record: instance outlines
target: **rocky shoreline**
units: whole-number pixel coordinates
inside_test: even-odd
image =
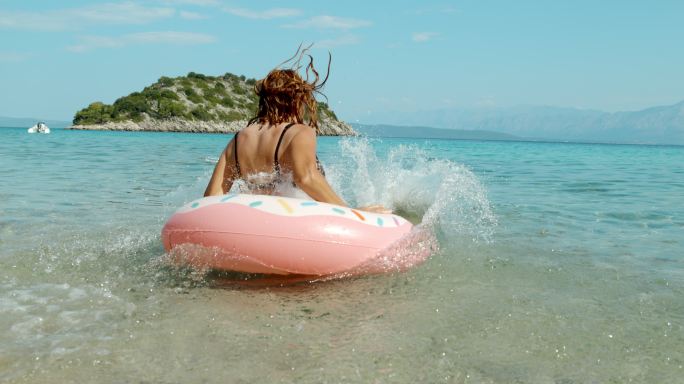
[[[174,118],[165,120],[146,119],[140,122],[127,121],[121,122],[109,122],[101,124],[72,125],[66,129],[76,130],[128,131],[173,132],[206,133],[232,133],[236,132],[247,125],[247,120],[238,120],[226,122],[220,121],[192,121],[181,119]],[[355,136],[357,134],[349,124],[341,121],[335,121],[331,119],[324,119],[320,124],[320,135],[327,136]]]

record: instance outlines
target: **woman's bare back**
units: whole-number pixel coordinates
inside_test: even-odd
[[[241,130],[238,135],[237,156],[240,174],[244,177],[248,175],[262,173],[271,173],[275,171],[276,149],[280,140],[280,146],[278,150],[277,158],[281,161],[283,152],[289,143],[285,141],[287,135],[282,135],[288,124],[280,124],[273,126],[257,124],[253,124]],[[231,160],[234,164],[235,157]]]
[[[262,187],[257,187],[255,193],[273,194],[273,187],[265,183],[271,183],[272,178],[264,176],[264,174],[278,176],[285,173],[291,174],[294,184],[315,200],[341,205],[347,205],[332,189],[321,172],[316,157],[316,132],[310,127],[303,124],[280,124],[272,126],[253,124],[238,132],[229,143],[220,158],[205,192],[205,196],[225,194],[230,190],[234,181],[241,178],[247,182],[251,174],[261,179]]]

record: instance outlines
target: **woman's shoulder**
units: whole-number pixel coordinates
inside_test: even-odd
[[[315,153],[317,137],[315,129],[308,125],[304,124],[296,124],[291,127],[290,132],[288,130],[287,149],[289,151],[293,151],[299,153],[309,153],[307,152]]]
[[[316,130],[312,127],[306,124],[300,123],[295,123],[289,128],[289,132],[291,132],[291,136],[293,140],[298,137],[308,139],[312,137],[315,138],[316,136]]]

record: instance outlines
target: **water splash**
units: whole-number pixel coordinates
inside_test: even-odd
[[[465,166],[448,160],[431,158],[426,152],[415,145],[400,145],[389,149],[383,157],[376,154],[376,148],[380,147],[367,138],[353,138],[340,141],[341,159],[332,166],[329,178],[336,190],[340,190],[352,205],[382,204],[393,209],[397,213],[427,229],[431,229],[445,238],[469,238],[475,241],[490,241],[498,221],[488,201],[486,189],[472,171]]]

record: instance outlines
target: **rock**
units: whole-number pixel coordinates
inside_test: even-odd
[[[146,119],[140,122],[127,121],[121,122],[109,122],[102,124],[73,125],[66,129],[77,130],[128,131],[179,132],[206,133],[233,133],[238,131],[247,125],[248,120],[239,120],[227,122],[213,121],[192,121],[176,118],[165,120]],[[319,123],[320,131],[320,135],[325,136],[353,136],[357,134],[350,125],[344,122],[330,119],[325,119]]]

